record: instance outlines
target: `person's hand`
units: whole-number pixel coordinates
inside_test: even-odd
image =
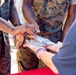
[[[23,45],[25,41],[25,36],[29,37],[31,39],[35,38],[34,37],[33,27],[29,24],[28,23],[28,26],[26,22],[25,24],[15,28],[14,33],[15,36],[14,36],[13,40],[15,41],[16,40],[17,41],[16,46],[16,48],[20,48],[22,45],[23,47]]]
[[[40,33],[40,30],[38,24],[36,22],[31,24],[27,23],[26,22],[26,27],[31,29],[32,30],[34,34]]]
[[[22,46],[24,47],[28,47],[29,48],[36,53],[36,52],[39,48],[38,47],[34,45],[29,43],[30,44],[26,44]]]
[[[46,45],[45,48],[52,50],[50,51],[58,52],[61,47],[62,47],[62,43],[60,42],[55,43],[57,44],[51,45]]]
[[[33,24],[25,23],[26,24],[26,28],[29,28],[36,36],[38,32],[39,33],[40,32],[39,27],[37,24],[38,23],[31,23]],[[28,37],[31,38],[31,36]]]
[[[29,48],[36,53],[37,50],[41,48],[45,48],[41,46],[40,45],[40,44],[34,41],[30,41],[30,39],[25,45],[24,43],[23,47],[28,47]]]
[[[33,25],[36,32],[36,33],[40,33],[39,25],[36,23],[32,23],[32,25]]]
[[[22,36],[16,36],[17,42],[16,40],[17,44],[16,42],[16,48],[18,49],[22,47],[23,47],[23,46],[25,42],[26,37]]]
[[[17,49],[18,49],[24,45],[26,37],[24,36],[12,36],[12,39]]]
[[[35,26],[31,24],[27,23],[25,23],[26,27],[27,28],[29,28],[35,35],[36,33]]]
[[[32,38],[33,38],[34,34],[31,28],[30,26],[30,28],[28,27],[24,24],[22,25],[17,27],[16,26],[12,32],[12,34],[14,34],[16,36],[26,36],[26,35]]]

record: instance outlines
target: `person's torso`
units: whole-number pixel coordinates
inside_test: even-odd
[[[10,0],[0,0],[0,17],[6,20],[9,20],[10,12]],[[2,52],[5,47],[5,43],[8,44],[9,44],[8,40],[9,42],[8,37],[7,33],[5,33],[1,31],[0,32],[0,53],[2,53]]]
[[[10,12],[10,0],[0,0],[0,17],[6,20],[10,19],[9,18]]]
[[[60,30],[62,26],[64,18],[65,15],[68,10],[68,8],[71,2],[71,0],[33,0],[33,4],[32,8],[34,12],[35,16],[35,18],[40,25],[44,26],[45,25],[46,32],[56,32]]]

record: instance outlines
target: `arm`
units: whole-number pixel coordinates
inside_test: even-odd
[[[44,47],[52,51],[57,52],[59,51],[62,46],[63,43],[58,41],[56,44],[52,45],[47,45]]]
[[[21,25],[20,22],[16,8],[14,4],[14,0],[10,0],[10,6],[11,4],[10,9],[10,19],[11,23],[15,26],[20,26]],[[16,38],[18,38],[18,42],[20,42],[17,44],[20,44],[16,46],[18,46],[17,49],[18,47],[23,45],[25,38],[24,40],[24,36],[16,36],[18,37],[13,36],[13,41],[16,42]],[[20,12],[19,11],[19,13],[20,13]]]
[[[74,5],[70,5],[68,11],[67,17],[65,22],[62,35],[61,39],[62,41],[64,37],[69,28],[72,24],[75,19],[75,15],[76,9],[75,11],[76,5],[76,4]]]
[[[41,52],[39,55],[40,59],[51,69],[54,73],[58,74],[58,71],[52,61],[52,57],[55,55],[49,52]],[[46,56],[46,57],[45,58],[45,56]],[[47,60],[46,61],[46,59],[47,59]]]
[[[0,30],[14,35],[21,35],[19,36],[24,35],[32,35],[33,36],[34,35],[32,31],[31,32],[31,28],[27,28],[26,25],[22,25],[17,27],[15,27],[11,24],[9,23],[5,20],[1,18],[0,19]]]
[[[9,23],[5,20],[1,18],[0,19],[0,30],[8,33],[15,34],[13,33],[14,27],[14,26]]]
[[[28,23],[32,24],[32,26],[33,24],[36,30],[36,32],[40,32],[39,27],[34,18],[34,14],[32,10],[31,5],[33,0],[23,0],[22,9],[24,17]]]
[[[34,51],[34,52],[37,56],[38,58],[42,60],[45,64],[46,65],[50,68],[56,73],[58,73],[58,72],[52,61],[52,58],[54,54],[51,53],[46,51],[47,50],[43,47],[33,43],[31,41],[29,42],[26,43],[28,44],[24,44],[24,47],[28,47],[29,48],[33,51]],[[47,60],[46,61],[46,59],[47,59]]]
[[[28,23],[29,21],[30,24],[35,23],[36,23],[35,19],[34,18],[34,14],[31,7],[32,1],[33,0],[23,0],[22,9],[24,17]]]
[[[14,4],[14,0],[11,0],[10,4],[11,2],[10,6],[11,4],[10,9],[10,20],[13,25],[17,25],[15,24],[20,25],[19,17],[18,16],[17,11]]]

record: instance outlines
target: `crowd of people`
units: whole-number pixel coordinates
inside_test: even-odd
[[[60,75],[75,75],[76,73],[75,69],[76,69],[76,50],[75,52],[76,45],[75,41],[76,35],[75,36],[76,24],[75,20],[76,6],[76,0],[19,0],[22,5],[21,7],[23,16],[24,18],[27,22],[25,23],[23,23],[22,18],[23,17],[19,15],[19,10],[18,9],[16,10],[17,7],[14,6],[20,6],[20,4],[16,5],[18,3],[17,0],[0,0],[0,75],[5,75],[10,73],[11,64],[10,63],[11,59],[10,54],[10,48],[8,39],[8,35],[7,33],[14,35],[14,42],[16,46],[17,50],[17,55],[18,71],[21,72],[29,70],[34,70],[32,69],[40,68],[48,66],[50,68],[56,73]],[[43,39],[44,38],[46,38],[42,41],[45,41],[45,39],[50,39],[48,40],[54,42],[55,43],[51,45],[47,43],[45,46],[41,45],[40,46],[39,40],[36,36],[39,36]],[[38,45],[30,43],[31,39],[36,41],[39,44]],[[27,39],[30,39],[30,40],[27,44]],[[11,22],[10,24],[8,21],[8,20]],[[36,40],[35,39],[35,36],[36,38]],[[58,42],[59,41],[61,42]]]

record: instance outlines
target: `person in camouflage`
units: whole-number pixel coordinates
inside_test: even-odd
[[[16,10],[14,6],[14,1],[12,0],[0,0],[0,75],[5,75],[10,73],[11,67],[11,61],[10,52],[10,48],[9,43],[8,34],[7,33],[11,33],[12,34],[16,36],[17,34],[18,38],[20,36],[22,36],[22,34],[26,33],[25,32],[30,34],[34,34],[33,33],[29,28],[26,28],[26,25],[22,25],[18,27],[14,27],[13,25],[19,25],[19,20],[17,15]],[[9,19],[11,23],[6,22],[8,21]],[[6,32],[7,32],[6,34],[5,32]]]
[[[67,31],[72,24],[75,19],[75,8],[76,4],[74,4],[74,1],[76,0],[23,0],[22,8],[23,14],[27,22],[34,25],[34,26],[37,31],[38,27],[39,27],[41,31],[39,34],[39,35],[49,39],[54,42],[56,43],[57,41],[62,40],[63,40],[64,37]],[[18,67],[19,71],[24,71],[34,69],[41,67],[44,67],[45,65],[44,66],[42,62],[39,62],[39,61],[33,52],[31,52],[29,48],[23,48],[23,47],[17,51],[17,57]],[[65,17],[66,19],[66,20],[64,24],[63,24]],[[63,26],[63,31],[62,29]]]

